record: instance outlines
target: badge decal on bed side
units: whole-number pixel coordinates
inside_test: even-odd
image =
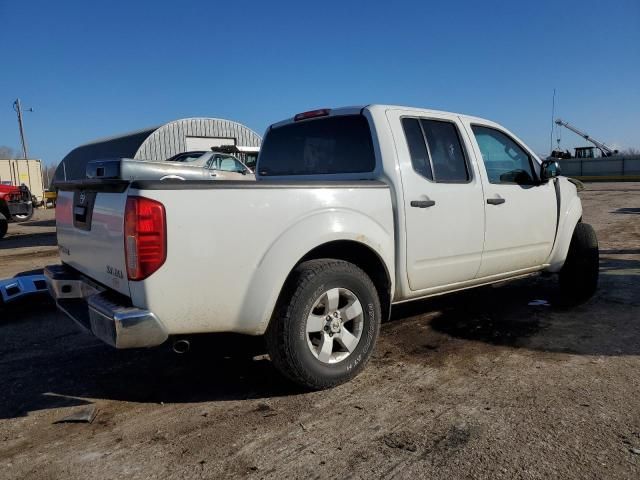
[[[123,272],[120,270],[109,265],[107,265],[106,268],[107,273],[110,275],[120,279],[123,279]]]

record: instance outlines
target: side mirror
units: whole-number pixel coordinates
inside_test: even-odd
[[[546,160],[541,163],[540,178],[541,182],[545,183],[551,179],[556,177],[561,174],[561,169],[557,161],[553,160]]]

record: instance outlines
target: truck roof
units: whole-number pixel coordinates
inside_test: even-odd
[[[495,122],[479,117],[453,112],[432,109],[419,107],[414,107],[389,104],[368,104],[331,108],[326,108],[329,112],[328,116],[343,115],[356,114],[365,109],[372,111],[379,110],[383,111],[400,109],[405,110],[414,111],[421,114],[428,114],[430,113],[455,115],[466,119],[472,122],[479,122],[485,124],[492,124],[497,125]],[[295,116],[272,124],[269,128],[281,126],[295,121]]]

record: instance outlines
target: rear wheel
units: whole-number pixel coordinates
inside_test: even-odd
[[[560,272],[560,286],[563,298],[569,303],[578,303],[586,300],[594,294],[597,288],[599,273],[599,249],[596,234],[592,226],[588,224],[579,222],[574,231],[565,263]]]
[[[364,367],[371,356],[379,331],[381,315],[380,303],[376,289],[370,278],[357,266],[341,260],[321,259],[302,263],[295,269],[284,290],[279,306],[274,313],[266,337],[270,357],[278,370],[294,382],[306,388],[317,389],[328,388],[345,382],[356,376]]]

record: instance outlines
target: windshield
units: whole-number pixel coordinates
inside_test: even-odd
[[[303,175],[354,173],[372,172],[375,166],[375,160],[370,129],[366,118],[361,115],[345,115],[298,122],[271,129],[266,136],[261,151],[257,168],[261,175]]]

